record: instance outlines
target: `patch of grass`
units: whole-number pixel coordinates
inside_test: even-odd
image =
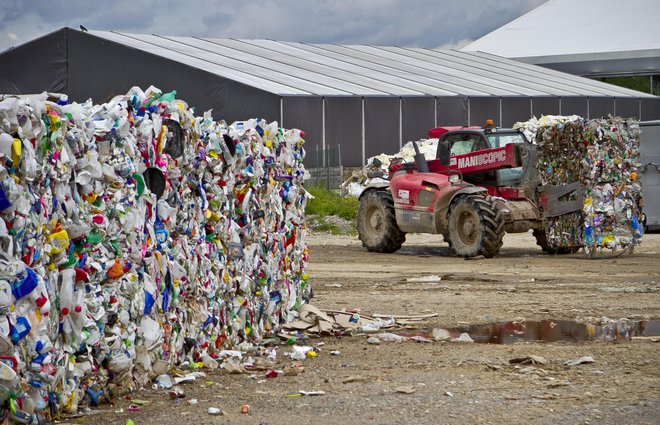
[[[358,202],[357,198],[349,196],[342,197],[332,191],[328,191],[325,187],[313,186],[306,188],[315,198],[308,200],[305,211],[307,215],[317,215],[322,219],[327,216],[337,216],[350,221],[355,221],[357,214]]]
[[[334,225],[330,223],[324,222],[321,223],[316,226],[316,230],[329,233],[333,235],[341,235],[345,233],[341,230],[341,229]]]

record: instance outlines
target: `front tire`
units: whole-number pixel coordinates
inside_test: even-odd
[[[457,255],[468,258],[480,255],[490,258],[497,254],[503,243],[504,225],[501,215],[495,204],[482,195],[462,195],[451,204],[448,221],[450,245]]]
[[[370,252],[390,253],[394,252],[400,248],[405,240],[405,233],[400,230],[396,222],[393,199],[390,193],[385,191],[370,191],[362,196],[359,202],[357,223],[359,239],[362,241],[362,245]]]

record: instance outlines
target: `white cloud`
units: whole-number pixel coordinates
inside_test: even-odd
[[[458,50],[466,46],[474,41],[474,40],[466,38],[460,40],[447,42],[443,44],[438,47],[440,49],[449,49]]]
[[[11,42],[17,42],[19,39],[18,35],[14,34],[16,33],[8,32],[7,35],[7,39]]]

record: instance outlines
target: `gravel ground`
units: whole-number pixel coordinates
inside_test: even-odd
[[[207,376],[179,386],[184,396],[173,400],[166,390],[144,389],[88,412],[66,423],[125,424],[128,418],[138,424],[177,424],[183,421],[196,424],[330,424],[340,423],[407,424],[471,423],[546,424],[660,424],[660,369],[658,363],[660,344],[650,335],[658,333],[660,314],[660,234],[648,234],[633,255],[604,255],[588,260],[581,253],[563,256],[543,255],[529,234],[507,235],[500,255],[492,259],[466,260],[451,256],[440,236],[409,235],[404,247],[394,254],[369,254],[355,237],[309,234],[310,254],[309,272],[315,295],[310,304],[326,310],[355,309],[363,315],[383,314],[416,316],[433,315],[413,325],[392,331],[404,335],[429,337],[435,327],[459,332],[467,330],[475,337],[498,343],[420,342],[415,341],[368,343],[369,334],[311,337],[302,343],[317,347],[318,356],[295,362],[287,356],[291,347],[278,346],[275,368],[286,373],[269,379],[263,370],[234,376],[222,371],[206,371]],[[647,338],[606,342],[590,340],[582,322],[594,323],[601,318],[638,320],[646,325]],[[511,359],[541,356],[542,364],[511,364]],[[570,366],[563,363],[590,355],[594,362]],[[209,415],[208,407],[217,407],[225,415]],[[323,395],[300,395],[300,391],[324,391]],[[149,402],[135,409],[136,400]],[[249,413],[241,413],[242,406],[249,405]]]

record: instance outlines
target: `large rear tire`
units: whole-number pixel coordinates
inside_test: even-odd
[[[357,220],[358,234],[363,246],[370,252],[390,253],[394,252],[400,248],[405,240],[405,233],[401,231],[396,223],[393,200],[391,194],[386,191],[370,191],[362,196],[359,203]]]
[[[457,255],[468,258],[480,255],[490,258],[497,254],[503,243],[504,225],[500,212],[493,202],[481,195],[462,195],[453,201],[450,207],[448,222],[450,245]]]
[[[551,254],[555,255],[570,254],[577,252],[579,249],[579,247],[555,247],[551,245],[548,241],[547,236],[545,229],[533,229],[533,236],[535,237],[537,245],[541,247],[542,251]]]

